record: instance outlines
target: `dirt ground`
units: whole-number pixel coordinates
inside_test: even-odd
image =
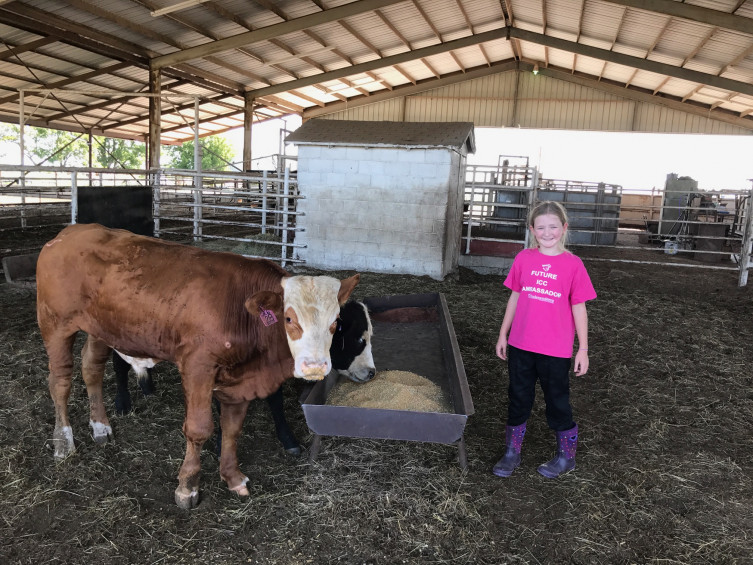
[[[240,499],[219,480],[218,460],[207,445],[203,457],[201,504],[194,511],[179,511],[172,499],[185,446],[181,432],[183,405],[179,374],[169,363],[157,366],[157,396],[145,398],[131,382],[135,411],[127,416],[115,416],[112,371],[106,375],[107,404],[116,440],[104,446],[93,445],[88,429],[88,403],[81,378],[76,376],[70,407],[77,452],[62,464],[54,463],[51,448],[54,415],[47,387],[46,355],[36,325],[34,291],[0,282],[0,524],[0,564],[130,563],[387,564],[418,563],[520,564],[753,563],[753,375],[753,288],[738,288],[736,272],[586,260],[599,298],[589,305],[591,368],[586,376],[572,378],[572,403],[581,432],[576,471],[553,481],[537,475],[536,466],[551,457],[555,445],[538,398],[525,441],[522,466],[507,480],[490,473],[503,448],[507,371],[493,350],[507,295],[500,276],[482,276],[463,270],[458,278],[439,282],[427,278],[364,273],[355,297],[442,292],[447,298],[476,409],[465,428],[469,468],[461,471],[453,445],[324,437],[317,461],[286,456],[276,440],[266,403],[254,401],[239,448],[241,467],[250,478],[251,497]],[[287,383],[286,410],[294,430],[305,444],[312,441],[297,401],[300,385]]]

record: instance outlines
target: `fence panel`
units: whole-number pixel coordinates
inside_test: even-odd
[[[282,176],[272,172],[264,171],[252,174],[202,172],[201,183],[196,183],[196,171],[165,169],[155,174],[154,216],[156,236],[192,244],[209,249],[231,251],[246,256],[280,261],[284,267],[288,263],[299,263],[303,261],[293,257],[293,249],[301,246],[295,243],[297,209],[296,202],[302,198],[295,178],[287,168]]]
[[[740,272],[740,286],[746,284],[751,261],[753,230],[751,226],[751,191],[691,191],[680,193],[671,190],[625,191],[619,185],[540,178],[535,167],[502,166],[469,166],[466,174],[463,249],[464,254],[512,257],[526,245],[528,235],[526,219],[535,201],[554,200],[563,204],[569,216],[568,241],[584,259],[720,269]]]
[[[58,230],[78,220],[79,190],[86,191],[89,198],[98,199],[97,191],[102,188],[102,199],[126,191],[130,187],[151,187],[153,198],[151,217],[155,236],[216,250],[231,251],[249,257],[261,257],[286,264],[304,262],[294,257],[297,209],[296,202],[301,198],[295,176],[288,170],[245,173],[203,172],[198,180],[195,171],[165,169],[156,171],[67,167],[43,167],[12,165],[0,165],[0,235],[7,231],[6,241],[19,241],[21,232],[30,235],[32,230],[40,228],[41,243],[29,236],[29,246],[21,247],[16,243],[2,252],[9,255],[38,251],[39,245]]]

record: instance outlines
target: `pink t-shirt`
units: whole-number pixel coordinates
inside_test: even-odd
[[[519,252],[503,285],[520,294],[508,339],[509,344],[520,349],[557,357],[568,358],[572,356],[575,333],[572,305],[595,299],[596,294],[582,260],[567,251],[555,256],[544,255],[534,247]]]

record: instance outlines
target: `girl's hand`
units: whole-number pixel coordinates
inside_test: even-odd
[[[575,356],[574,367],[574,371],[576,376],[580,376],[586,374],[589,367],[589,361],[588,354],[586,350],[579,350]]]
[[[500,334],[498,341],[496,345],[496,352],[497,356],[503,360],[507,360],[507,341],[506,336]]]

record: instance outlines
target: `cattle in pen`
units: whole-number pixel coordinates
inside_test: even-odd
[[[367,307],[362,302],[350,301],[340,308],[340,313],[330,349],[333,370],[354,382],[361,383],[367,382],[374,377],[376,371],[372,354],[371,341],[373,330]],[[132,406],[132,401],[128,386],[128,375],[131,367],[137,375],[139,387],[146,397],[154,392],[154,385],[150,369],[154,366],[154,359],[136,359],[114,350],[112,358],[116,384],[115,406],[119,413],[129,413]],[[300,444],[290,428],[284,413],[282,387],[266,398],[274,422],[276,434],[286,452],[292,455],[299,455],[301,451]]]
[[[249,259],[234,254],[213,252],[90,224],[68,226],[42,248],[37,265],[37,318],[49,360],[49,387],[55,410],[54,456],[64,460],[75,448],[67,407],[73,372],[73,343],[79,330],[88,334],[82,353],[81,369],[90,402],[90,423],[95,441],[104,443],[112,433],[102,398],[102,383],[105,364],[113,348],[133,358],[173,361],[179,368],[184,389],[186,454],[179,472],[175,499],[180,508],[192,508],[199,502],[200,450],[213,431],[211,403],[214,394],[222,406],[220,424],[223,431],[220,475],[232,491],[248,496],[247,478],[239,469],[236,444],[250,400],[271,395],[290,376],[319,381],[332,369],[329,352],[341,304],[345,303],[360,279],[358,274],[342,281],[327,276],[293,276],[271,261]]]

